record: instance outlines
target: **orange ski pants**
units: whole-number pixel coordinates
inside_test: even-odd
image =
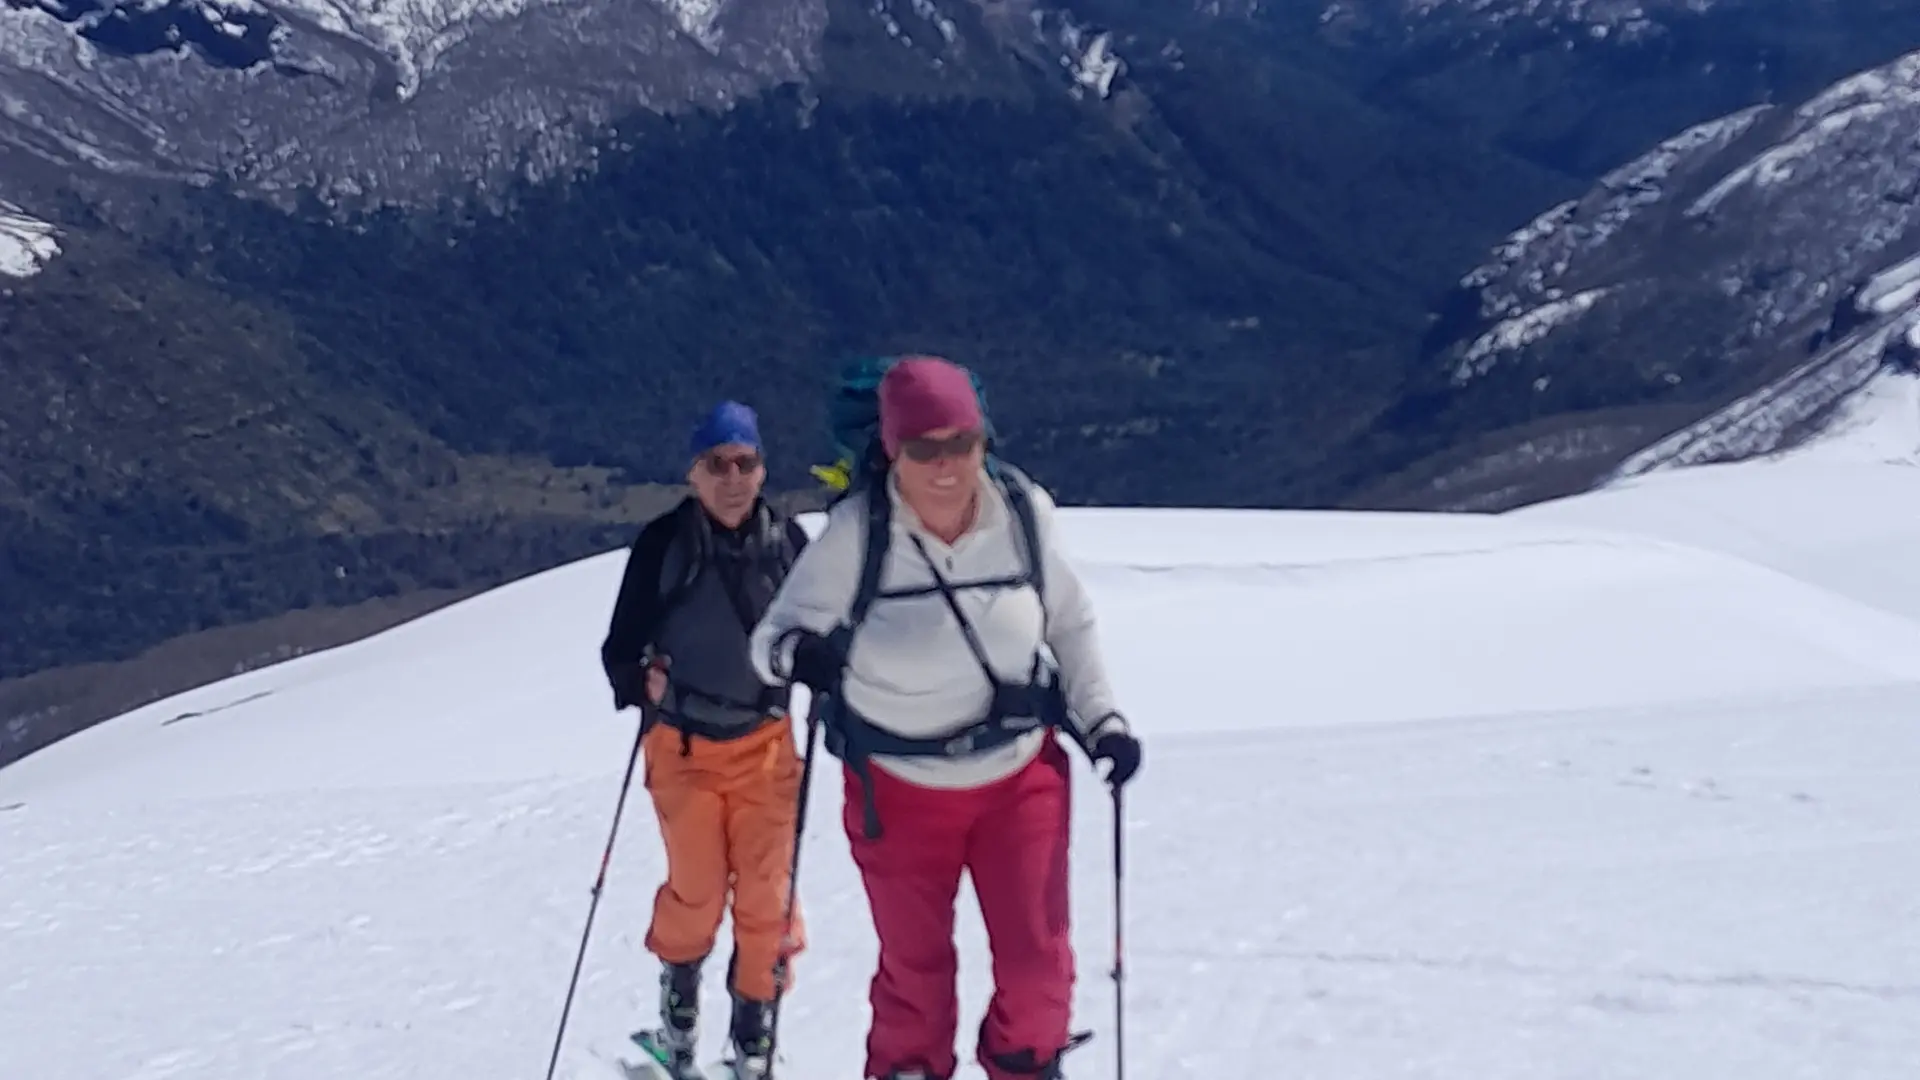
[[[665,963],[694,963],[711,953],[731,894],[736,969],[733,990],[742,997],[764,1002],[774,999],[777,964],[805,949],[805,934],[797,901],[791,928],[785,925],[801,768],[791,724],[782,718],[736,740],[716,741],[684,734],[665,723],[656,724],[645,737],[645,785],[653,801],[666,851],[667,875],[656,894],[646,947]],[[784,982],[790,988],[794,978],[790,969]]]

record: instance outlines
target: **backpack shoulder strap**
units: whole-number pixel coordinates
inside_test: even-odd
[[[664,552],[662,572],[662,587],[659,600],[660,619],[663,623],[668,615],[691,594],[709,560],[708,539],[703,515],[696,500],[690,497],[672,512],[675,516],[675,526]],[[670,580],[669,570],[678,570]]]
[[[864,492],[866,503],[866,523],[862,571],[847,621],[849,628],[858,628],[878,594],[891,539],[891,500],[884,480],[867,485]]]
[[[1003,492],[1018,521],[1027,567],[1027,578],[1041,599],[1044,612],[1045,588],[1045,561],[1030,489],[1032,482],[1022,471],[1011,465],[995,460],[991,466],[991,473]]]
[[[796,517],[789,516],[785,518],[781,532],[783,542],[781,546],[783,566],[783,570],[790,572],[797,561],[800,553],[810,541]]]

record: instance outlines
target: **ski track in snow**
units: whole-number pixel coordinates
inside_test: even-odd
[[[1261,1074],[1352,1080],[1907,1079],[1920,1055],[1920,569],[1912,569],[1920,470],[1875,456],[1891,424],[1912,424],[1903,382],[1805,457],[1658,473],[1591,494],[1497,516],[1093,510],[1064,513],[1062,533],[1095,592],[1115,674],[1149,750],[1128,799],[1126,959],[1129,1069],[1145,1079]],[[250,673],[127,714],[0,772],[0,1077],[34,1080],[521,1080],[543,1076],[633,731],[608,709],[595,651],[621,565],[618,552],[518,582],[363,642]],[[815,775],[800,887],[810,943],[781,1023],[787,1080],[858,1076],[875,942],[841,827],[840,769],[829,761]],[[619,1080],[626,1033],[653,1016],[657,967],[642,943],[662,863],[659,835],[636,777],[560,1062],[567,1080]],[[1075,1022],[1098,1033],[1068,1064],[1076,1079],[1112,1075],[1110,805],[1076,762],[1074,917],[1080,967]],[[965,888],[960,903],[962,1078],[990,985],[984,932]],[[705,985],[704,1059],[721,1052],[725,928]]]

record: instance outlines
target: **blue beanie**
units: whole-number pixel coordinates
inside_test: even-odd
[[[692,456],[697,457],[719,446],[730,444],[743,444],[759,451],[761,446],[756,413],[749,406],[733,401],[724,401],[712,409],[693,431],[690,442]]]

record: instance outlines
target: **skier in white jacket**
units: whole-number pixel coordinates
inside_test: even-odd
[[[872,992],[866,1075],[874,1080],[947,1080],[957,1068],[954,905],[962,869],[970,872],[994,955],[995,993],[974,1051],[990,1079],[1058,1078],[1069,1035],[1074,963],[1068,924],[1069,760],[1053,728],[1065,729],[1118,786],[1130,780],[1142,756],[1106,677],[1089,596],[1054,541],[1054,505],[1047,492],[1016,474],[1001,483],[986,468],[984,414],[968,372],[937,357],[912,357],[893,364],[879,385],[880,438],[888,465],[884,476],[831,507],[825,530],[807,546],[750,638],[751,654],[762,678],[774,685],[800,681],[827,698],[828,746],[846,761],[846,830],[866,887],[881,950]],[[885,554],[869,608],[854,620],[875,509],[885,514]],[[1057,687],[1046,676],[1043,647],[1057,666]]]

